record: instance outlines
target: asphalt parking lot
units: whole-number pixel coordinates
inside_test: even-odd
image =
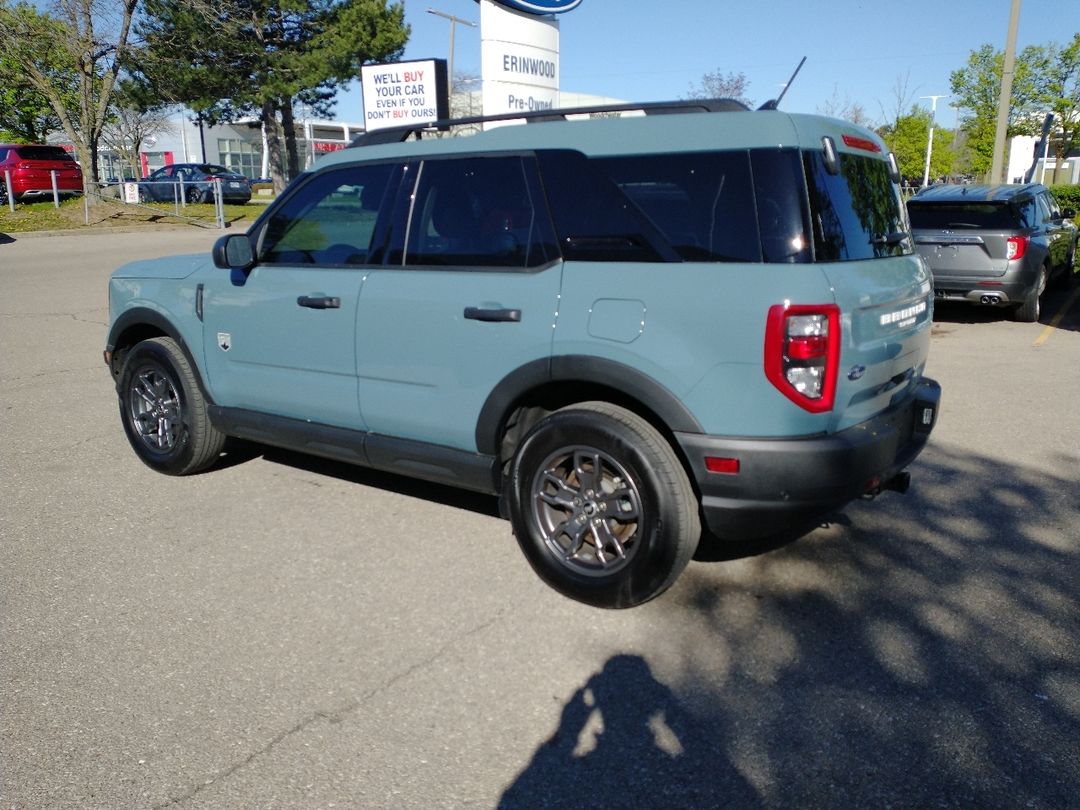
[[[218,231],[21,236],[0,249],[0,808],[426,808],[893,807],[1080,808],[1080,292],[1055,291],[1039,324],[1015,324],[992,312],[939,307],[928,373],[944,387],[943,409],[930,448],[912,468],[912,491],[851,504],[826,525],[782,547],[702,554],[667,595],[635,610],[607,613],[562,599],[535,578],[491,499],[252,446],[209,473],[182,479],[157,475],[139,463],[125,441],[102,351],[106,329],[106,276],[130,258],[209,249]]]

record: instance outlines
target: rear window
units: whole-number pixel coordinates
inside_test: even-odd
[[[216,165],[204,164],[197,167],[201,172],[209,176],[216,176],[234,173],[224,166]]]
[[[908,208],[912,228],[947,230],[966,229],[1011,230],[1024,227],[1022,214],[1023,210],[1007,204],[974,202],[954,203],[926,203],[909,201]]]
[[[838,174],[829,174],[822,152],[806,152],[804,158],[812,217],[816,260],[825,262],[870,259],[909,254],[914,250],[910,239],[899,237],[908,230],[904,209],[897,186],[890,178],[887,164],[881,160],[844,153],[840,155],[840,170]]]
[[[50,161],[63,160],[74,160],[66,151],[59,147],[47,146],[19,146],[15,150],[20,158],[24,160],[46,160]]]

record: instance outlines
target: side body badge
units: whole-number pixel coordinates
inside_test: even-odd
[[[217,342],[220,349],[226,352],[231,348],[231,337],[230,333],[222,332],[217,332]]]

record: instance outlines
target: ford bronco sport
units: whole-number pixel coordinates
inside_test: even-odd
[[[667,589],[690,560],[704,529],[721,538],[761,538],[858,498],[908,486],[905,468],[922,451],[936,419],[940,388],[925,376],[933,304],[930,274],[913,250],[893,162],[874,133],[840,121],[714,101],[702,112],[688,103],[640,107],[647,115],[570,120],[552,111],[468,137],[422,137],[409,130],[372,132],[298,177],[245,234],[225,235],[208,255],[126,264],[110,278],[110,327],[104,356],[118,387],[121,421],[136,455],[160,472],[182,475],[212,467],[230,436],[498,495],[525,556],[545,582],[574,599],[609,608],[640,604]]]

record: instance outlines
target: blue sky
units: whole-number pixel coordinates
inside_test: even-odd
[[[683,0],[663,2],[640,0],[583,0],[579,7],[561,15],[561,89],[640,101],[667,100],[684,97],[706,72],[743,72],[749,80],[748,94],[757,104],[776,95],[804,54],[807,61],[781,106],[789,111],[816,112],[831,98],[859,103],[873,120],[882,120],[896,106],[897,84],[906,82],[909,98],[948,93],[950,72],[963,66],[970,52],[987,43],[1004,50],[1011,6],[1010,0],[779,0],[756,2],[721,0]],[[451,23],[427,12],[428,8],[479,22],[479,8],[475,0],[405,0],[406,18],[413,28],[405,59],[447,58]],[[1080,28],[1080,0],[1022,0],[1017,47],[1054,42],[1065,45]],[[457,24],[455,38],[455,72],[480,74],[480,29]],[[356,85],[339,95],[335,118],[345,121],[362,121],[361,97]],[[944,98],[938,102],[938,124],[952,128],[957,115]]]

